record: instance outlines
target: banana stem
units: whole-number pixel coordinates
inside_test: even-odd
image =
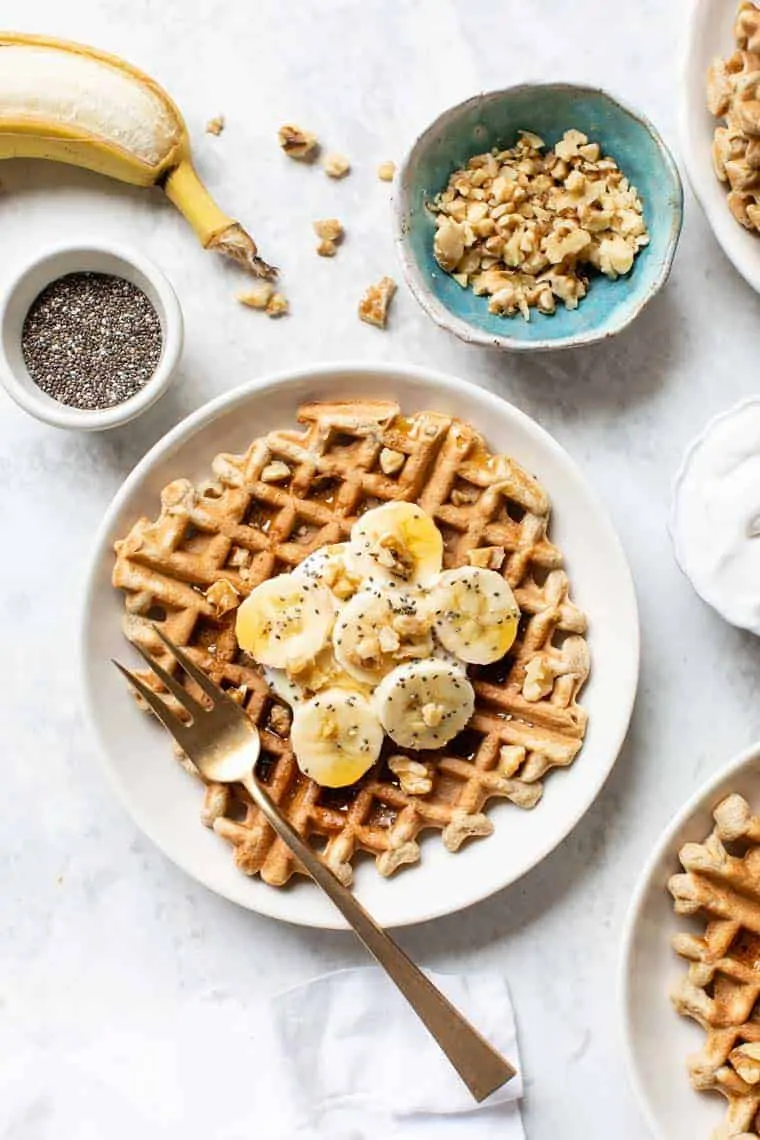
[[[205,248],[215,250],[235,260],[256,276],[263,277],[274,277],[278,273],[275,267],[270,266],[258,256],[255,242],[240,224],[229,218],[218,206],[198,176],[189,158],[184,158],[170,171],[163,184],[163,188],[168,197],[189,222]]]

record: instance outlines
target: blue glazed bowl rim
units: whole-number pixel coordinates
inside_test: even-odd
[[[605,89],[593,86],[566,82],[550,83],[533,83],[529,82],[477,94],[441,112],[417,138],[403,159],[399,172],[398,190],[393,199],[396,245],[406,282],[420,305],[435,322],[467,343],[519,352],[545,351],[597,343],[618,333],[630,325],[663,286],[669,277],[680,235],[683,218],[683,187],[677,164],[660,133],[648,117]],[[449,119],[460,116],[481,103],[498,99],[509,99],[526,92],[547,90],[572,92],[602,97],[639,123],[652,137],[675,190],[671,205],[671,218],[666,250],[658,274],[638,303],[610,327],[597,330],[591,329],[564,337],[524,340],[507,335],[490,335],[452,312],[432,291],[418,264],[410,245],[407,221],[409,202],[408,174],[410,165],[417,155]]]

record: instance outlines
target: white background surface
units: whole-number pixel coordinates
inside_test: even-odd
[[[231,1030],[257,1035],[257,1001],[327,968],[361,962],[363,953],[346,936],[287,928],[238,910],[191,883],[140,837],[106,786],[80,718],[74,658],[79,590],[91,535],[108,501],[132,465],[169,426],[210,397],[258,374],[311,361],[350,357],[418,361],[458,373],[505,395],[547,427],[573,454],[606,501],[629,554],[640,597],[644,667],[631,735],[607,788],[569,840],[523,883],[467,913],[403,933],[402,942],[422,963],[442,971],[498,966],[512,981],[527,1084],[525,1116],[529,1139],[643,1137],[645,1130],[629,1092],[619,1047],[614,975],[621,925],[636,874],[661,827],[699,781],[760,734],[760,644],[726,626],[699,602],[675,567],[665,529],[670,483],[684,447],[709,416],[755,390],[760,302],[726,262],[691,197],[671,284],[631,329],[612,342],[573,354],[518,358],[465,347],[431,324],[402,287],[386,334],[358,322],[354,304],[365,283],[396,269],[387,204],[390,189],[374,177],[378,161],[399,157],[418,129],[443,107],[475,91],[529,79],[575,79],[605,85],[649,114],[675,148],[678,54],[688,6],[645,0],[612,8],[607,0],[501,0],[324,0],[232,2],[7,0],[2,18],[9,27],[69,36],[121,53],[163,82],[187,115],[199,166],[222,203],[251,227],[265,256],[280,264],[293,315],[276,323],[235,305],[239,277],[196,247],[183,221],[157,196],[106,183],[87,173],[22,162],[0,168],[0,286],[27,256],[68,235],[108,235],[136,243],[163,266],[179,291],[188,331],[184,362],[172,392],[139,422],[103,436],[78,437],[42,427],[0,397],[2,681],[3,777],[0,825],[0,1077],[36,1056],[42,1091],[22,1108],[0,1097],[3,1140],[35,1140],[52,1135],[57,1103],[49,1088],[68,1086],[61,1058],[110,1056],[107,1086],[119,1089],[113,1121],[123,1121],[141,1105],[143,1135],[152,1140],[186,1115],[185,1140],[231,1136],[224,1069],[200,1089],[204,1060],[187,1047],[189,1022],[206,1026],[211,1062]],[[276,149],[275,130],[287,118],[303,123],[353,160],[355,172],[340,184],[287,161]],[[314,256],[311,219],[339,215],[349,233],[333,263]],[[184,1111],[171,1074],[183,1070],[193,1079],[194,1105]],[[229,124],[220,139],[202,134],[205,120],[222,112]],[[274,1098],[256,1094],[259,1128],[275,1112]],[[236,1067],[235,1088],[252,1079],[250,1067]]]

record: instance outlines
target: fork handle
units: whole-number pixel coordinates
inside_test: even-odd
[[[243,784],[272,827],[340,911],[369,951],[402,993],[447,1057],[476,1100],[481,1101],[512,1078],[517,1071],[458,1011],[364,908],[282,815],[266,791],[252,775]]]

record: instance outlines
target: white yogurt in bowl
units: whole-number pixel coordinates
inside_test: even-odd
[[[760,397],[747,400],[712,420],[687,452],[675,482],[671,529],[677,561],[701,597],[731,623],[760,635],[760,401]]]

